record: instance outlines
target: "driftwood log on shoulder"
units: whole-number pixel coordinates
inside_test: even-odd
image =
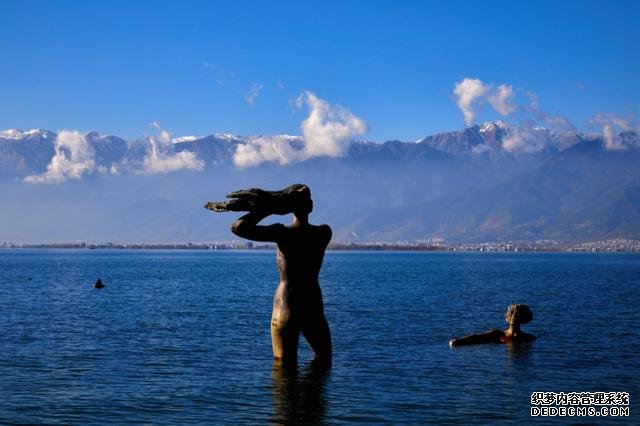
[[[268,191],[257,188],[253,188],[235,191],[226,196],[232,200],[220,202],[208,202],[204,207],[215,212],[240,211],[254,211],[259,210],[271,214],[285,214],[290,213],[302,204],[310,200],[310,191],[306,185],[296,184],[279,191]]]
[[[206,203],[204,207],[207,209],[217,212],[240,211],[249,211],[256,210],[257,206],[253,203],[245,200],[229,200],[231,201],[215,202],[210,202]]]

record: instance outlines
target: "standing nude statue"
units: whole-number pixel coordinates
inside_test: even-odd
[[[272,242],[277,243],[277,263],[280,277],[280,281],[274,296],[271,323],[271,333],[274,358],[278,363],[289,363],[296,362],[299,336],[301,332],[315,353],[316,360],[330,364],[332,353],[332,347],[329,327],[324,314],[323,300],[318,278],[326,248],[332,236],[331,228],[327,225],[316,226],[309,223],[308,217],[313,208],[310,190],[306,185],[294,184],[281,191],[266,191],[259,189],[252,189],[237,191],[228,195],[230,201],[214,203],[207,203],[206,208],[216,211],[249,211],[232,224],[231,229],[234,234],[253,241]],[[294,213],[293,222],[288,226],[277,223],[269,226],[257,225],[261,220],[272,214],[283,214]]]
[[[524,304],[510,304],[505,314],[505,321],[509,324],[509,328],[503,331],[495,329],[482,333],[477,333],[458,338],[452,339],[449,343],[451,347],[458,346],[491,343],[503,343],[518,344],[524,342],[530,342],[537,338],[533,335],[525,332],[521,330],[521,324],[526,324],[533,320],[533,316],[532,312],[528,306]]]

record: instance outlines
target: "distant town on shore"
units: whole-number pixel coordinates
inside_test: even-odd
[[[471,243],[447,243],[443,241],[405,242],[334,243],[329,245],[329,250],[344,251],[422,251],[445,252],[629,252],[640,253],[640,240],[620,238],[614,239],[576,243],[569,243],[552,240],[539,240],[531,242],[493,242]],[[6,242],[0,243],[0,249],[71,249],[82,250],[103,249],[156,250],[274,250],[276,245],[270,243],[259,243],[232,241],[224,242],[186,242],[164,243],[116,243],[112,242],[100,243],[74,242],[46,243],[12,243]]]

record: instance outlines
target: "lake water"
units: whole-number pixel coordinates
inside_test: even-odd
[[[277,282],[274,252],[162,251],[53,251],[1,250],[0,255],[0,423],[95,424],[113,423],[332,424],[419,424],[481,424],[566,421],[638,425],[640,357],[640,255],[327,252],[321,277],[327,316],[333,336],[334,364],[328,372],[310,366],[311,352],[301,339],[299,369],[283,370],[272,366],[269,329],[272,296]],[[531,392],[620,391],[631,393],[630,418],[531,418]],[[449,349],[449,338],[495,327],[505,328],[503,314],[508,303],[527,303],[534,311],[534,320],[524,328],[539,337],[533,344],[516,348],[498,344]],[[107,287],[98,291],[90,286],[100,276]]]

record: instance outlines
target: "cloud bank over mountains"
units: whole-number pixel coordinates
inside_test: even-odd
[[[138,165],[132,165],[125,162],[112,163],[108,166],[97,164],[95,150],[87,139],[87,134],[71,130],[60,130],[56,136],[54,143],[54,154],[51,158],[44,172],[26,176],[23,180],[29,183],[59,184],[71,179],[79,180],[84,176],[94,173],[105,174],[117,174],[126,169],[142,174],[158,174],[174,172],[182,169],[202,171],[205,163],[192,152],[188,151],[175,151],[175,141],[170,133],[166,130],[162,129],[158,123],[153,122],[149,125],[154,129],[155,134],[149,136],[143,141],[145,154]],[[13,129],[0,133],[0,138],[6,137],[16,139],[33,136],[38,136],[38,130],[33,130],[22,132]],[[98,139],[108,139],[108,136],[89,133]]]
[[[60,132],[59,137],[49,132],[12,132],[14,139],[0,138],[0,219],[11,226],[0,228],[0,241],[54,242],[59,241],[227,241],[234,238],[229,231],[230,215],[212,215],[201,207],[205,201],[220,199],[231,190],[250,186],[277,189],[298,181],[307,183],[314,193],[316,221],[332,224],[336,242],[451,240],[455,241],[532,241],[540,239],[584,240],[621,237],[640,238],[640,137],[634,132],[624,131],[616,135],[626,148],[611,150],[603,135],[533,129],[530,136],[546,147],[534,153],[504,149],[505,140],[520,129],[502,122],[490,122],[451,132],[436,134],[417,142],[352,142],[342,157],[312,157],[308,161],[283,164],[273,161],[246,168],[236,166],[234,159],[237,147],[250,143],[248,138],[220,134],[179,142],[160,132],[154,138],[162,150],[171,143],[173,149],[166,157],[154,156],[148,141],[129,141],[94,133]],[[175,167],[186,156],[202,161],[202,170]],[[288,145],[302,147],[302,138],[283,139]],[[34,184],[67,179],[67,184],[45,186]],[[156,163],[153,174],[143,170],[159,157],[162,161]],[[120,169],[115,174],[109,169],[115,165]]]
[[[278,189],[297,181],[307,183],[314,193],[316,221],[332,224],[335,241],[426,241],[437,239],[452,241],[533,241],[540,238],[575,240],[627,237],[640,239],[640,137],[627,122],[612,123],[617,118],[604,115],[600,120],[612,128],[615,145],[599,134],[516,126],[500,121],[482,123],[459,130],[431,135],[417,142],[390,141],[383,143],[348,141],[347,136],[364,127],[356,116],[329,104],[313,103],[306,119],[312,128],[332,136],[334,143],[313,152],[303,137],[285,135],[265,137],[252,167],[238,167],[237,150],[256,146],[256,138],[220,134],[176,138],[156,124],[151,135],[135,142],[94,132],[63,131],[58,134],[42,130],[0,132],[0,220],[10,225],[0,229],[0,241],[54,242],[59,241],[218,241],[234,239],[229,230],[229,216],[211,214],[201,207],[205,201],[220,199],[231,190],[251,186]],[[273,152],[271,161],[263,161],[269,141],[273,150],[287,147],[295,152]],[[311,118],[313,109],[323,120]]]
[[[22,177],[25,182],[36,184],[42,183],[57,184],[70,180],[78,180],[95,173],[102,175],[130,172],[149,175],[173,173],[179,171],[204,171],[209,160],[201,145],[192,144],[203,138],[195,136],[175,137],[156,122],[151,122],[152,133],[140,140],[128,142],[115,137],[69,130],[60,131],[55,137],[52,153],[45,170]],[[579,133],[574,125],[564,117],[551,115],[541,109],[535,93],[504,83],[488,83],[477,78],[465,77],[454,84],[453,94],[467,126],[471,126],[483,108],[489,107],[502,117],[516,116],[521,119],[518,125],[495,122],[500,129],[499,140],[482,139],[469,150],[475,155],[494,155],[498,150],[514,155],[534,154],[548,149],[561,150],[569,148],[577,139],[571,136]],[[310,91],[304,91],[291,102],[296,109],[307,112],[300,124],[301,136],[289,135],[228,136],[233,141],[232,164],[242,170],[270,163],[286,166],[319,157],[339,158],[345,156],[353,143],[368,132],[368,123],[342,105],[333,104]],[[637,147],[637,137],[625,136],[625,132],[640,133],[640,125],[632,118],[626,118],[608,113],[598,113],[588,123],[601,131],[605,150],[617,151]],[[120,161],[107,164],[96,160],[102,153],[93,146],[99,146],[108,153],[111,149],[109,142],[118,139],[119,150],[135,151],[135,155],[124,156]],[[14,140],[37,135],[37,129],[26,132],[7,130],[0,133],[0,139]],[[263,86],[254,82],[245,99],[250,105],[254,104]],[[481,126],[480,131],[486,130],[486,126]]]
[[[69,180],[79,180],[92,175],[160,175],[183,171],[200,173],[223,165],[244,171],[266,165],[286,167],[316,158],[345,158],[355,151],[386,145],[369,142],[356,142],[353,136],[366,128],[366,124],[348,111],[336,108],[317,99],[317,103],[303,123],[304,137],[288,135],[258,136],[247,137],[225,134],[216,134],[204,137],[191,136],[175,137],[156,123],[151,124],[155,132],[141,140],[127,141],[114,136],[65,130],[57,134],[47,131],[32,130],[24,132],[13,130],[0,132],[0,169],[5,176],[10,175],[32,184],[61,184]],[[560,131],[540,127],[511,125],[502,121],[488,122],[455,132],[448,132],[430,136],[413,143],[395,142],[404,145],[426,145],[438,151],[465,157],[474,162],[481,161],[486,157],[501,158],[535,157],[544,153],[560,153],[585,140],[592,140],[601,145],[604,151],[640,150],[640,132],[628,121],[620,121],[618,117],[603,115],[597,119],[606,129],[605,134]]]
[[[349,146],[356,138],[365,134],[368,128],[365,121],[342,106],[332,104],[309,91],[305,91],[295,99],[295,108],[307,110],[308,114],[300,125],[302,136],[278,135],[256,136],[235,139],[241,142],[236,145],[232,162],[239,168],[255,167],[265,162],[273,162],[283,165],[304,161],[318,156],[339,157],[344,155]],[[96,166],[95,158],[96,154],[82,132],[65,130],[58,133],[55,143],[55,152],[45,172],[25,177],[23,181],[31,183],[62,183],[69,179],[79,179],[84,175],[96,172],[103,174],[116,174],[125,169],[131,169],[138,174],[163,174],[184,170],[203,171],[205,162],[194,152],[187,149],[177,149],[181,143],[194,141],[198,137],[192,136],[174,138],[172,134],[155,122],[151,122],[153,133],[137,143],[144,152],[142,160],[136,164],[125,161],[125,163]],[[262,87],[257,84],[247,96],[247,102],[253,105]],[[19,138],[23,135],[35,134],[9,130],[0,133],[8,138]]]
[[[238,135],[218,134],[203,137],[195,136],[175,137],[157,123],[151,123],[153,133],[140,140],[127,141],[115,136],[66,130],[55,133],[38,130],[25,131],[9,130],[0,132],[0,175],[12,175],[30,184],[59,184],[93,175],[103,176],[124,174],[141,175],[167,174],[182,171],[199,173],[223,165],[234,167],[241,171],[270,164],[283,167],[318,158],[347,158],[351,152],[382,144],[356,141],[356,137],[366,131],[366,122],[344,108],[330,104],[309,92],[299,100],[309,111],[301,125],[303,136],[281,135],[243,137]],[[537,156],[546,153],[560,153],[585,140],[594,140],[606,151],[621,151],[640,148],[640,130],[630,121],[608,114],[602,114],[595,118],[593,123],[604,127],[603,134],[574,131],[563,131],[527,124],[519,126],[497,121],[471,126],[461,131],[444,133],[429,136],[409,145],[426,145],[437,150],[466,157],[474,161],[483,161],[483,157],[501,158]]]

